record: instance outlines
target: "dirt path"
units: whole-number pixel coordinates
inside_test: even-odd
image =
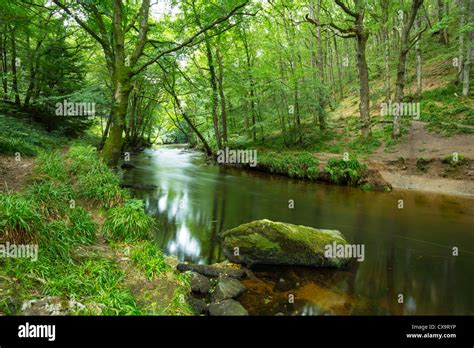
[[[469,158],[474,158],[474,135],[466,134],[455,135],[448,137],[441,136],[427,131],[426,127],[427,123],[419,121],[412,121],[410,131],[391,152],[387,152],[382,148],[378,149],[371,157],[372,160],[379,160],[383,161],[390,160],[395,160],[400,157],[409,158],[417,158],[421,157],[428,158],[444,158],[450,156],[455,152]]]
[[[25,182],[31,174],[34,166],[34,158],[29,158],[23,157],[18,162],[14,156],[7,156],[0,153],[0,192],[13,191],[19,191],[27,186]]]
[[[388,151],[383,147],[379,148],[369,159],[370,166],[376,168],[385,180],[391,184],[394,189],[403,189],[436,192],[446,194],[469,196],[474,197],[474,135],[469,134],[455,135],[446,137],[431,133],[427,131],[425,122],[417,121],[412,121],[409,133],[392,149]],[[461,165],[454,167],[447,164],[445,158],[452,158],[454,153],[469,159]],[[420,166],[418,162],[420,158],[426,159],[430,162],[420,170]]]
[[[384,171],[380,171],[380,173],[385,180],[390,183],[394,188],[410,190],[434,192],[442,194],[456,195],[469,196],[474,198],[474,181],[462,180],[454,180],[448,179],[427,177],[420,175],[413,175]]]

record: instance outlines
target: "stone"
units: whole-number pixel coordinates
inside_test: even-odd
[[[152,190],[157,189],[157,186],[152,184],[136,184],[122,183],[119,185],[123,188],[128,188],[142,190]]]
[[[189,296],[188,299],[188,303],[191,307],[193,309],[194,313],[198,315],[200,314],[204,314],[207,312],[208,308],[208,306],[204,300],[191,296]]]
[[[218,282],[211,296],[211,302],[219,302],[225,300],[234,298],[238,296],[247,289],[239,280],[233,278],[227,277],[221,277]]]
[[[182,272],[189,271],[196,272],[208,277],[218,277],[222,275],[227,275],[227,276],[239,279],[242,278],[245,273],[245,270],[241,269],[228,268],[222,267],[218,267],[211,265],[203,265],[193,264],[181,263],[177,265],[177,269]]]
[[[121,166],[122,169],[131,169],[136,168],[136,166],[130,163],[123,163]]]
[[[232,299],[228,299],[220,302],[212,303],[209,306],[209,314],[212,316],[249,316],[248,311],[238,302]]]
[[[349,263],[349,258],[340,256],[326,257],[325,253],[330,244],[344,245],[348,244],[341,233],[336,230],[317,229],[304,226],[272,221],[264,219],[247,223],[221,233],[222,245],[224,254],[230,261],[251,266],[257,264],[282,265],[293,265],[317,267],[341,267]]]
[[[21,309],[22,314],[28,316],[61,316],[68,315],[69,311],[66,302],[62,300],[58,297],[50,297],[52,296],[39,299],[35,300],[31,300],[23,302]]]
[[[191,280],[190,284],[191,286],[191,290],[196,293],[207,294],[210,290],[210,282],[208,278],[203,275],[196,272],[190,272],[191,274]]]

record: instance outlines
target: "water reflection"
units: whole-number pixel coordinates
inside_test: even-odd
[[[158,150],[148,150],[131,159],[136,168],[125,172],[123,180],[128,183],[153,184],[159,187],[153,191],[135,191],[136,195],[145,200],[147,212],[158,217],[161,228],[155,239],[166,254],[176,255],[180,260],[208,264],[222,260],[218,232],[253,220],[265,218],[316,227],[340,230],[351,242],[365,245],[365,262],[355,263],[348,269],[342,271],[287,268],[257,271],[260,282],[247,281],[248,294],[240,299],[253,314],[329,315],[334,314],[474,314],[474,284],[470,275],[474,270],[474,241],[472,231],[474,211],[473,200],[410,192],[384,193],[365,193],[359,190],[297,181],[276,176],[225,168],[207,164],[201,154],[177,148],[165,148]],[[456,245],[460,250],[459,256],[453,258],[452,249]],[[288,209],[288,199],[295,200],[295,209]],[[295,303],[288,303],[288,293],[295,294]],[[398,199],[404,199],[404,209],[398,209]],[[404,304],[398,303],[398,294],[404,294]]]

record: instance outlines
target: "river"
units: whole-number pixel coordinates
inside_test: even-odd
[[[266,219],[341,231],[350,243],[364,244],[366,258],[361,262],[354,261],[348,268],[342,270],[293,267],[259,267],[253,271],[259,280],[244,280],[249,291],[238,299],[252,315],[451,315],[474,314],[474,199],[417,192],[401,191],[388,193],[364,192],[358,189],[297,180],[258,172],[223,167],[208,163],[201,153],[176,146],[144,150],[130,159],[136,167],[122,172],[124,183],[157,185],[157,190],[133,190],[133,196],[144,199],[147,213],[158,217],[160,228],[156,235],[157,245],[168,255],[175,255],[179,260],[203,264],[209,264],[224,260],[219,243],[218,232],[258,219]],[[289,200],[294,200],[294,209],[289,209]],[[404,207],[399,209],[401,199]]]

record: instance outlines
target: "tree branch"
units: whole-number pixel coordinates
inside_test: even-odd
[[[336,4],[346,13],[351,16],[355,18],[358,18],[359,16],[360,15],[356,13],[349,9],[342,1],[343,0],[335,0]]]
[[[132,72],[133,76],[137,74],[144,70],[148,66],[158,61],[163,56],[179,50],[194,43],[194,40],[202,34],[206,32],[211,29],[217,25],[226,21],[236,13],[242,8],[248,4],[248,0],[237,6],[225,16],[219,18],[212,23],[200,30],[189,38],[184,41],[176,46],[161,52],[152,59],[147,62],[137,69]]]

